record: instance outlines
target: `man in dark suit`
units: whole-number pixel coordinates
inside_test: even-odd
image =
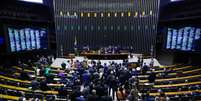
[[[149,76],[148,79],[150,83],[154,83],[156,78],[156,74],[153,70],[152,72]]]
[[[87,101],[99,101],[99,98],[96,93],[96,90],[92,90],[92,94],[91,94],[87,97]]]
[[[40,83],[40,89],[44,91],[47,91],[48,89],[46,78],[44,78]]]
[[[66,63],[63,62],[61,65],[61,66],[63,70],[66,69]]]
[[[101,101],[113,101],[112,98],[113,97],[107,96],[102,96],[100,100]]]
[[[22,68],[22,70],[20,74],[20,79],[23,80],[30,80],[30,78],[27,72],[23,70],[25,69]]]
[[[145,62],[144,65],[142,69],[142,73],[144,74],[148,71],[148,67]]]
[[[32,94],[34,99],[36,96],[36,92],[34,91],[39,90],[40,84],[37,80],[37,78],[34,78],[31,82],[31,87],[33,92],[34,93]]]

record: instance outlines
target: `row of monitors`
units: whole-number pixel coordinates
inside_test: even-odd
[[[48,47],[48,46],[47,29],[41,28],[36,29],[34,28],[20,28],[8,27],[9,42],[10,46],[10,51],[12,52],[27,51],[32,50],[47,49]]]
[[[201,28],[189,27],[182,27],[184,28],[176,29],[172,28],[168,28],[167,39],[166,45],[166,49],[180,50],[185,51],[201,51],[200,47],[201,33]]]
[[[132,12],[134,11],[130,12],[131,11],[127,12],[68,12],[60,11],[59,14],[60,16],[71,17],[122,17],[126,16],[129,17],[135,16],[134,17],[140,16],[141,17],[146,16],[153,15],[153,11],[151,10],[148,12],[143,11],[141,12]]]

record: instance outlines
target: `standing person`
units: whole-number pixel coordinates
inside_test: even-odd
[[[44,76],[45,72],[45,67],[42,65],[39,66],[40,70],[40,74],[39,72],[40,76]]]
[[[156,78],[156,72],[155,74],[154,69],[149,76],[148,79],[150,83],[154,83]]]
[[[52,64],[54,60],[52,59],[53,55],[49,55],[48,57],[47,55],[47,60],[48,64]]]
[[[66,69],[72,68],[71,67],[71,65],[70,60],[68,60],[66,65]]]
[[[97,65],[97,71],[100,72],[100,69],[104,67],[101,65],[101,61],[99,60],[98,60]]]
[[[121,88],[118,88],[117,93],[117,99],[118,101],[122,101],[123,100],[124,101],[126,98],[126,93],[123,87],[119,87]]]
[[[142,74],[144,74],[148,71],[148,67],[145,62],[144,65],[142,69]]]
[[[31,82],[31,86],[32,90],[38,90],[39,89],[39,85],[40,85],[38,81],[37,82],[37,78],[33,78],[33,80]]]
[[[44,75],[46,77],[48,77],[50,75],[50,71],[51,69],[47,66],[46,68],[45,66]]]
[[[138,65],[137,67],[140,67],[141,65],[141,60],[139,56],[138,57],[138,61],[137,59]]]
[[[103,76],[105,79],[108,75],[108,71],[109,71],[108,67],[106,63],[104,63],[103,70]]]
[[[63,70],[66,69],[66,63],[62,62],[61,66]]]
[[[87,97],[87,101],[99,101],[99,98],[96,93],[96,90],[92,90],[92,94],[91,94]]]
[[[33,98],[35,98],[35,91],[39,89],[39,85],[41,84],[37,81],[37,78],[33,78],[33,80],[31,82],[31,88],[33,92]]]
[[[150,67],[154,67],[154,60],[155,59],[151,58]]]
[[[85,88],[88,84],[89,86],[90,80],[90,75],[89,71],[85,71],[82,75],[82,81],[84,85]]]
[[[40,70],[41,70],[37,65],[35,68],[35,76],[37,76],[35,77],[40,76]]]
[[[39,61],[40,61],[41,64],[47,64],[47,59],[43,56],[42,56]]]
[[[67,82],[66,79],[67,81],[66,76],[63,70],[61,70],[58,75],[59,79],[60,77],[60,82],[62,83],[66,83]]]
[[[115,98],[115,94],[117,90],[118,86],[118,79],[113,75],[110,80],[109,85],[109,96],[111,92],[112,89],[112,98],[114,99]]]
[[[84,97],[83,93],[81,91],[78,97],[76,97],[76,101],[86,101],[86,99]]]
[[[142,68],[144,61],[143,56],[141,56],[140,61],[140,65]]]
[[[113,101],[112,97],[107,95],[103,96],[102,96],[100,100],[101,101]]]

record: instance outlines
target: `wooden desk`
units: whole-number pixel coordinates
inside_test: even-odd
[[[187,74],[199,71],[201,71],[201,68],[197,69],[196,69],[188,71],[184,71],[183,74]]]
[[[3,88],[11,89],[15,90],[24,91],[30,91],[31,93],[31,89],[20,87],[13,86],[9,85],[0,84],[0,87]]]
[[[128,59],[128,55],[130,54],[126,53],[114,54],[105,54],[91,53],[82,53],[79,55],[87,57],[89,59],[93,59],[106,60],[117,60]]]
[[[197,69],[196,69],[188,71],[184,71],[183,74],[187,74],[196,72],[201,71],[201,68]],[[146,78],[150,75],[141,75],[137,77],[139,77]],[[168,73],[169,77],[171,74],[171,76],[176,75],[178,74],[176,73]],[[158,74],[155,76],[159,77],[161,75]]]
[[[46,94],[58,94],[58,91],[46,91],[36,90],[34,91],[28,88],[19,87],[15,86],[8,85],[0,84],[0,87],[3,88],[15,90],[29,92],[34,92]]]
[[[30,81],[24,80],[16,79],[8,77],[2,76],[0,74],[0,79],[3,79],[13,81],[22,83],[26,83],[30,84],[32,82]],[[52,86],[57,87],[64,86],[64,84],[47,84],[49,86],[51,86],[54,87]]]
[[[50,72],[57,72],[57,73],[63,70],[59,70],[51,69]],[[35,73],[35,71],[27,69],[23,69],[27,72]],[[13,67],[16,69],[21,70],[21,68],[16,66]],[[50,67],[53,68],[55,67]]]
[[[175,68],[177,66],[181,66],[183,64],[173,64],[175,65],[164,66],[160,66],[160,68]]]
[[[201,90],[194,90],[190,91],[185,91],[171,92],[165,92],[165,95],[176,95],[189,94],[193,92],[201,92]],[[157,93],[148,93],[152,96],[159,96],[161,94]]]
[[[8,95],[2,94],[0,94],[0,97],[1,99],[14,100],[18,101],[20,97]]]
[[[24,71],[34,73],[34,71],[33,70],[25,69],[24,70]],[[22,68],[15,66],[13,66],[15,69],[22,70]]]
[[[173,71],[177,71],[188,68],[193,67],[191,66],[184,66],[186,67],[174,68]],[[163,70],[157,70],[153,72],[157,73],[162,73],[166,71]],[[174,73],[170,73],[170,75],[177,75]],[[151,71],[146,72],[149,73],[151,73]]]
[[[185,67],[176,68],[172,69],[176,71],[184,69],[194,67],[192,66],[183,66]]]
[[[176,78],[172,78],[164,79],[157,79],[154,81],[159,82],[170,81],[183,80],[188,79],[201,77],[201,75],[194,75],[192,76],[188,76]],[[140,83],[144,83],[148,82],[148,80],[139,80]]]
[[[17,79],[4,76],[0,75],[0,79],[4,79],[17,82],[26,83],[32,83],[30,81]]]
[[[197,85],[201,84],[201,82],[199,80],[198,82],[194,82],[184,83],[174,84],[160,85],[155,85],[152,87],[157,88],[164,88],[173,87],[186,86],[193,85]]]

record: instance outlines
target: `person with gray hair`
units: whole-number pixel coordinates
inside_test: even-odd
[[[138,101],[138,99],[139,97],[137,88],[135,86],[134,90],[133,88],[127,98],[128,100],[129,101]]]
[[[91,93],[87,98],[87,101],[98,101],[99,99],[98,95],[96,94],[96,90],[94,88]]]

